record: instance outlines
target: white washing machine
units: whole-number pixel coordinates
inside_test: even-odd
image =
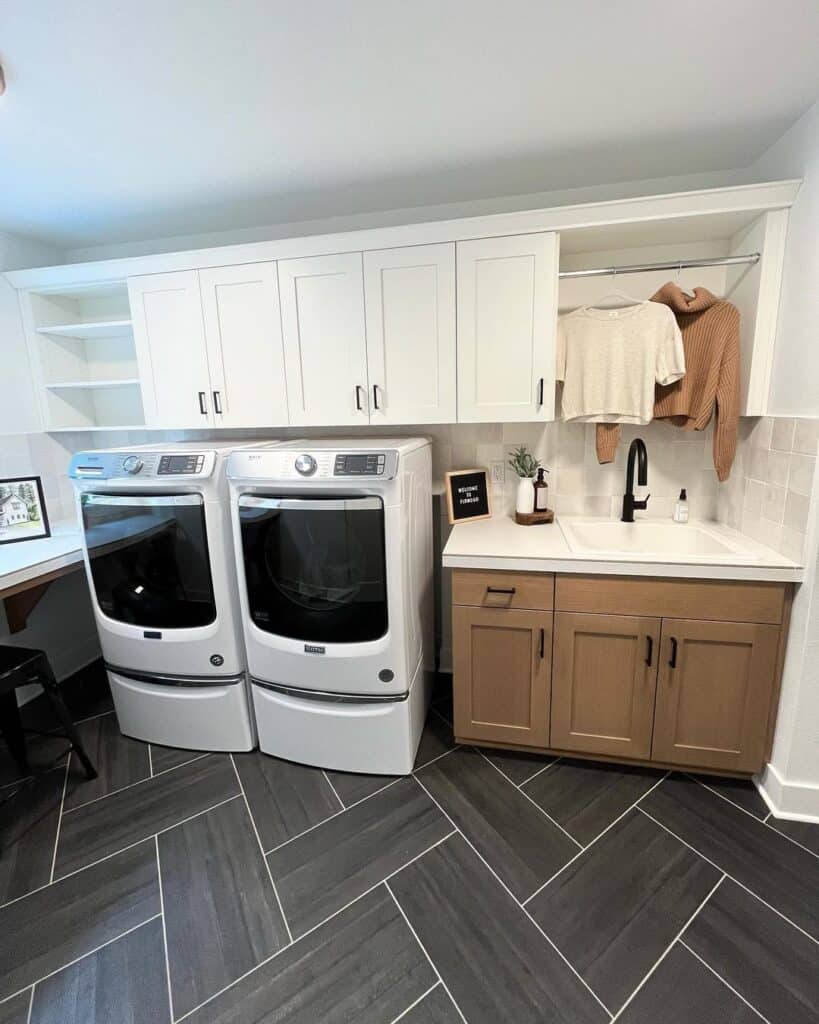
[[[78,516],[83,530],[85,560],[97,626],[120,727],[125,735],[164,745],[210,751],[246,751],[255,747],[255,729],[250,709],[230,525],[225,461],[237,443],[208,441],[83,452],[72,456],[69,473],[75,484]]]
[[[228,463],[241,607],[260,750],[286,759],[330,769],[367,773],[406,774],[412,769],[427,709],[433,668],[433,580],[431,447],[423,438],[357,439],[297,441],[232,453]]]

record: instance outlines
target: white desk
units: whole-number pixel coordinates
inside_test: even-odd
[[[18,632],[25,627],[27,616],[40,599],[51,582],[62,576],[82,568],[82,544],[79,526],[73,521],[63,521],[52,524],[52,536],[45,538],[0,545],[0,600],[4,601],[9,628],[12,633]]]

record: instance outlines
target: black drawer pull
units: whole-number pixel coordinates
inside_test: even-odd
[[[538,385],[538,405],[543,407],[544,401],[544,378],[540,377]]]
[[[676,668],[677,662],[677,655],[678,645],[677,638],[672,636],[670,639],[671,645],[671,655],[668,663],[669,667],[673,669]]]
[[[207,415],[206,398],[206,393],[203,391],[198,391],[198,399],[199,403],[200,413],[205,416]]]
[[[646,654],[645,663],[648,667],[651,667],[653,658],[653,637],[649,635],[646,637],[647,643],[647,650]]]
[[[362,411],[361,396],[361,391],[363,390],[361,385],[355,385],[355,394],[356,408],[358,411]]]
[[[217,389],[212,392],[214,412],[221,415],[223,411],[221,406],[220,397],[220,393]]]
[[[380,410],[380,406],[378,400],[378,385],[374,383],[372,387],[373,393],[373,402],[375,410]]]
[[[545,656],[545,629],[541,627],[540,632],[540,659],[543,660]]]
[[[488,593],[502,594],[509,595],[514,595],[516,591],[516,588],[500,588],[489,586],[487,586],[486,591]]]

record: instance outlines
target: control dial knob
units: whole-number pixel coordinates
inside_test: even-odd
[[[298,473],[303,476],[311,476],[316,472],[317,464],[315,458],[308,454],[300,454],[295,461],[295,467]]]
[[[135,455],[130,455],[123,460],[122,467],[126,473],[134,475],[139,473],[142,469],[144,464],[142,460]]]

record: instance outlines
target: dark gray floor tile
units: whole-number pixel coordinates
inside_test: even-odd
[[[460,749],[419,771],[418,777],[519,900],[525,899],[574,856],[578,853],[578,846],[478,753],[470,749]]]
[[[391,878],[389,885],[469,1024],[498,1024],[499,1020],[525,1024],[548,1021],[581,1024],[608,1020],[603,1010],[508,893],[504,890],[460,835],[453,836]]]
[[[71,745],[65,736],[57,735],[40,736],[36,735],[26,735],[27,755],[31,772],[43,772],[64,765]],[[4,744],[0,741],[0,788],[18,782],[21,778],[21,772]]]
[[[228,755],[212,755],[150,779],[64,815],[60,830],[55,877],[62,876],[183,820],[239,793],[241,788]]]
[[[28,1013],[32,990],[28,989],[0,1004],[0,1024],[28,1024]]]
[[[665,773],[649,768],[609,764],[599,762],[564,759],[548,771],[543,773],[522,789],[583,845],[587,845],[651,788]]]
[[[528,906],[532,915],[613,1013],[618,1010],[720,878],[718,871],[637,810],[633,810],[553,881]]]
[[[549,755],[532,754],[518,751],[506,751],[484,748],[482,751],[497,768],[514,784],[518,786],[525,782],[556,760],[555,756]]]
[[[819,1020],[819,946],[729,879],[726,879],[682,936],[683,940],[768,1020],[793,1024],[817,1024]]]
[[[431,705],[437,705],[452,700],[453,688],[453,677],[451,673],[440,672],[435,677],[433,684],[431,698]]]
[[[88,780],[79,758],[72,756],[65,798],[64,809],[68,810],[81,804],[109,794],[116,790],[148,778],[150,774],[149,749],[147,744],[126,737],[121,734],[116,715],[111,713],[81,723],[77,728],[86,751],[98,773],[96,778]]]
[[[159,913],[160,904],[154,841],[147,841],[0,909],[0,998],[17,991]]]
[[[693,775],[695,779],[761,820],[767,816],[769,809],[753,782],[749,779],[739,779],[724,777],[704,775]]]
[[[452,748],[454,744],[454,738],[451,725],[448,721],[431,709],[428,715],[418,748],[414,766],[416,770]]]
[[[723,870],[808,932],[815,938],[819,938],[819,859],[688,778],[673,775],[658,786],[640,805],[647,812]]]
[[[46,979],[35,987],[30,1024],[159,1024],[170,1020],[165,966],[162,921],[157,918]]]
[[[443,987],[439,985],[429,993],[407,1013],[401,1019],[401,1024],[463,1024],[463,1020]]]
[[[16,898],[49,882],[59,819],[60,806],[65,778],[65,769],[58,768],[20,783],[20,788],[13,796],[11,790],[1,793],[0,800],[7,799],[0,807],[0,903]]]
[[[336,912],[450,832],[452,828],[444,816],[412,778],[407,778],[271,853],[268,860],[292,934],[298,936]]]
[[[327,777],[344,805],[348,807],[374,794],[396,779],[395,776],[374,775],[333,771],[327,771]]]
[[[342,806],[321,770],[283,760],[258,752],[234,755],[234,759],[264,850],[268,851],[338,812]]]
[[[343,1021],[358,1024],[384,1024],[392,1021],[436,980],[432,969],[386,890],[380,886],[227,990],[188,1018],[189,1024],[338,1024]]]
[[[161,772],[178,767],[202,756],[206,752],[201,751],[169,747],[152,744],[150,746],[153,771],[155,775]]]
[[[778,831],[811,851],[819,857],[819,824],[810,822],[795,821],[770,817],[767,824]]]
[[[701,963],[681,946],[675,945],[618,1020],[620,1024],[760,1024],[760,1018]]]
[[[174,1016],[183,1015],[287,944],[289,940],[270,878],[250,821],[244,800],[236,799],[159,835],[158,840]]]

